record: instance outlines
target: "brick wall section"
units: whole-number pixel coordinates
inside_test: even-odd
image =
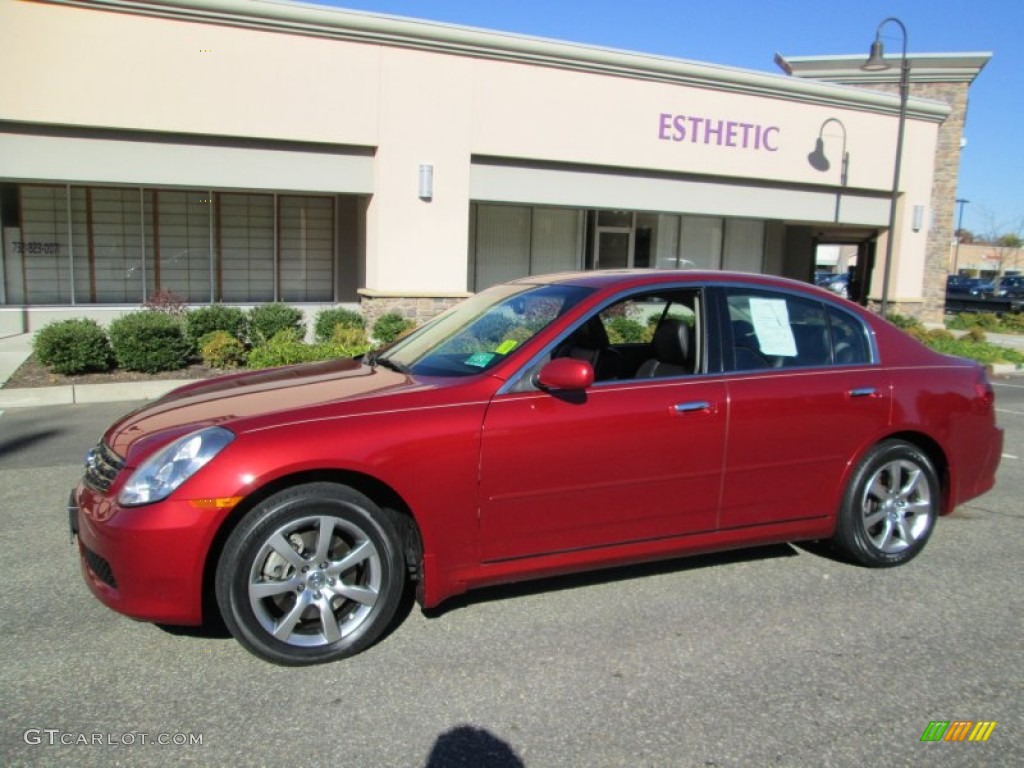
[[[898,301],[890,303],[890,312],[916,316],[927,322],[943,322],[946,276],[949,270],[950,250],[955,228],[954,217],[960,158],[960,145],[966,116],[968,82],[912,82],[909,95],[944,102],[952,106],[952,112],[939,127],[935,159],[935,175],[926,221],[929,225],[922,293],[925,302],[900,305]],[[861,86],[898,94],[898,83],[873,84],[862,84]]]
[[[422,325],[447,309],[464,300],[465,296],[455,297],[374,297],[363,295],[361,299],[361,310],[366,323],[367,329],[372,329],[374,323],[382,316],[389,313],[394,313],[413,321],[418,325]]]

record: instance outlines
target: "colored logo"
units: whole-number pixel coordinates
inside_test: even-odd
[[[957,742],[969,741],[974,742],[983,742],[988,740],[997,724],[997,721],[931,721],[923,732],[920,741],[925,742],[936,742],[940,741]]]

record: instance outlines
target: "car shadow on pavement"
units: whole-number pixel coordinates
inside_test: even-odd
[[[57,429],[48,429],[22,435],[12,439],[0,441],[0,467],[2,467],[4,458],[8,456],[13,456],[23,449],[27,448],[50,439],[56,436],[63,434],[65,430]]]
[[[797,550],[791,544],[776,544],[765,546],[699,555],[683,556],[675,559],[609,568],[477,589],[451,598],[434,608],[422,611],[427,618],[438,618],[451,611],[481,603],[660,575],[766,559],[798,556]]]

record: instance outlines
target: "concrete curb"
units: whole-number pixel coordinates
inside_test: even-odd
[[[113,384],[87,384],[0,390],[0,409],[57,405],[64,405],[157,399],[173,389],[191,382],[191,380],[162,380]]]

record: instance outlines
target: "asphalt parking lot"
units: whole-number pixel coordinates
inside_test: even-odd
[[[483,591],[454,601],[428,616],[412,605],[403,623],[379,644],[353,659],[315,668],[276,668],[249,655],[229,638],[132,622],[109,611],[90,595],[81,579],[64,512],[68,490],[80,475],[80,458],[114,417],[133,406],[127,403],[11,410],[0,415],[0,582],[3,594],[0,753],[3,765],[275,765],[302,766],[815,766],[1024,765],[1024,593],[1021,572],[1024,550],[1024,377],[997,382],[999,420],[1008,433],[997,489],[941,520],[925,552],[905,568],[878,571],[856,568],[802,547],[770,547]],[[922,743],[922,733],[935,720],[993,721],[996,725],[985,743]]]

